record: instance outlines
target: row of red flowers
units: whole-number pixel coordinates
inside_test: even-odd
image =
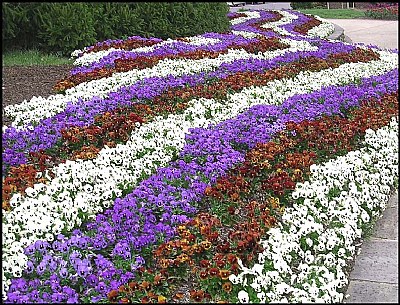
[[[288,122],[285,129],[267,143],[260,143],[247,153],[244,163],[231,170],[226,176],[218,179],[215,185],[207,188],[205,192],[204,210],[191,220],[177,227],[178,236],[174,239],[157,246],[146,259],[147,268],[140,268],[137,279],[109,292],[108,301],[125,303],[134,302],[156,302],[177,301],[183,298],[196,302],[237,302],[238,289],[229,280],[229,274],[238,274],[238,258],[248,267],[255,263],[258,254],[262,251],[259,241],[268,235],[268,229],[276,225],[285,207],[292,205],[291,192],[295,189],[295,182],[303,182],[309,175],[310,165],[326,161],[335,156],[343,155],[360,147],[366,130],[370,128],[375,130],[388,124],[391,118],[398,114],[398,92],[381,97],[380,101],[374,100],[364,101],[360,108],[352,109],[345,118],[337,115],[331,117],[325,116],[313,121],[305,120],[299,123]]]
[[[153,56],[138,56],[135,58],[130,58],[122,57],[115,60],[113,67],[108,67],[98,68],[90,72],[80,73],[70,75],[63,79],[58,81],[52,88],[57,92],[62,92],[79,84],[85,82],[111,76],[113,73],[126,72],[136,69],[141,69],[150,68],[156,65],[160,61],[166,59],[183,59],[181,58],[196,60],[206,58],[216,58],[222,54],[227,54],[230,50],[239,49],[243,49],[250,53],[255,54],[259,52],[273,51],[274,50],[288,48],[289,46],[283,43],[277,38],[268,38],[260,37],[257,43],[246,44],[232,43],[225,49],[218,51],[209,51],[200,49],[195,51],[180,52],[176,54],[168,54]]]
[[[66,77],[58,81],[52,88],[57,92],[62,92],[79,84],[85,82],[111,76],[113,73],[130,71],[134,69],[143,69],[152,67],[160,61],[164,59],[170,59],[185,58],[190,59],[215,58],[222,54],[226,54],[231,49],[243,49],[250,53],[255,54],[268,51],[287,48],[287,44],[283,43],[276,37],[269,38],[259,37],[257,43],[245,44],[231,43],[226,49],[219,51],[208,51],[199,49],[195,51],[181,52],[177,54],[167,54],[155,56],[139,56],[135,58],[127,58],[123,56],[114,61],[114,67],[110,67],[98,68],[90,72],[73,74]],[[322,22],[311,15],[309,20],[303,24],[299,24],[294,27],[294,31],[306,35],[309,30],[314,27],[319,26]],[[125,42],[112,43],[109,47],[119,47],[128,50],[134,46],[149,45],[155,44],[148,41],[138,41],[134,39],[130,39]],[[263,31],[268,30],[263,25],[267,22],[274,22],[279,20],[284,16],[278,12],[273,12],[273,16],[267,19],[256,22],[250,26],[254,28]],[[90,50],[91,53],[94,50],[104,50],[107,46],[97,46]],[[186,41],[183,37],[179,41]],[[244,14],[238,14],[236,18]]]
[[[11,168],[3,182],[3,192],[2,209],[10,210],[9,201],[13,193],[19,192],[23,193],[28,187],[32,187],[34,183],[46,183],[45,174],[47,170],[51,176],[51,168],[69,159],[94,159],[104,145],[114,147],[119,143],[125,143],[134,129],[137,123],[143,123],[150,120],[157,115],[181,112],[188,107],[188,103],[191,99],[205,97],[205,98],[226,99],[227,94],[252,86],[263,86],[271,81],[295,76],[302,71],[318,71],[329,68],[335,68],[344,63],[353,62],[366,62],[379,59],[379,55],[374,51],[357,48],[352,53],[340,53],[328,55],[326,60],[315,57],[308,57],[299,60],[262,73],[252,72],[238,72],[208,84],[201,84],[194,87],[178,88],[172,88],[156,97],[146,105],[136,104],[131,107],[119,108],[111,112],[107,112],[95,118],[95,124],[85,127],[72,127],[61,130],[62,137],[53,148],[29,153],[29,164]]]

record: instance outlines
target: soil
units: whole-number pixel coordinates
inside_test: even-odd
[[[56,83],[59,80],[67,76],[69,72],[73,67],[73,65],[60,65],[54,66],[11,66],[2,68],[2,106],[3,110],[5,106],[13,104],[19,104],[25,100],[29,100],[34,96],[38,96],[47,97],[56,93],[52,88]],[[11,122],[9,118],[6,118],[3,111],[2,119],[2,124],[9,126]]]

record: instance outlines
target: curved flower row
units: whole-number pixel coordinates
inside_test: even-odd
[[[81,56],[74,61],[74,66],[89,66],[92,62],[97,61],[115,51],[128,50],[132,52],[140,52],[151,51],[160,46],[161,45],[166,45],[175,43],[179,41],[185,42],[189,45],[196,46],[196,45],[200,46],[207,45],[207,44],[212,45],[221,41],[217,38],[209,38],[202,35],[197,35],[197,36],[178,38],[175,40],[170,38],[164,41],[160,40],[156,45],[143,47],[133,48],[128,47],[116,48],[113,47],[105,49],[104,46],[102,51],[92,51],[88,53],[81,54]],[[129,47],[129,39],[127,43]],[[124,43],[124,41],[121,42]]]
[[[128,85],[124,79],[126,72],[118,73],[112,77],[79,85],[75,88],[67,89],[66,95],[57,94],[46,99],[39,97],[34,97],[29,101],[24,101],[22,104],[6,106],[5,111],[6,115],[14,118],[13,127],[22,128],[31,122],[34,122],[41,118],[49,117],[61,111],[68,102],[76,103],[81,99],[87,100],[95,95],[103,98],[106,94],[115,90],[124,85]],[[177,68],[176,61],[160,61],[157,67],[160,69],[144,69],[143,74],[135,75],[138,71],[134,70],[132,76],[130,72],[126,77],[131,85],[135,79],[135,76],[139,79],[145,77],[151,77],[148,73],[153,71],[154,75],[173,74],[177,71],[184,75],[185,71],[181,71],[182,67],[190,67],[191,61],[184,61]],[[207,40],[214,39],[220,40],[220,35],[210,33],[206,33],[202,38]],[[268,23],[268,26],[275,29],[280,28],[272,23]],[[293,20],[293,18],[286,18],[282,24],[285,24]],[[296,16],[281,10],[281,13],[287,16]],[[43,111],[45,105],[48,111]],[[174,67],[167,67],[173,63]],[[267,14],[267,12],[262,11],[262,14]],[[259,19],[260,13],[257,14]],[[203,63],[199,62],[200,66]],[[247,12],[249,14],[254,12]],[[240,33],[247,33],[242,31]],[[284,41],[282,43],[288,43]]]
[[[60,242],[54,242],[53,244],[57,243],[57,247],[53,246],[53,251],[49,251],[51,245],[41,242],[37,242],[26,250],[28,255],[32,258],[31,264],[32,266],[30,272],[35,271],[41,277],[43,276],[47,268],[52,268],[50,261],[61,263],[65,270],[69,269],[67,264],[72,264],[77,272],[78,276],[74,285],[82,285],[89,288],[95,285],[99,285],[99,278],[105,277],[105,273],[107,272],[108,276],[107,278],[114,279],[110,281],[111,289],[116,289],[125,280],[133,277],[132,272],[121,273],[119,268],[130,270],[129,265],[125,267],[122,261],[118,261],[117,257],[130,260],[132,251],[136,251],[148,243],[154,237],[150,234],[148,225],[142,240],[139,235],[135,234],[134,235],[128,234],[129,228],[138,221],[132,216],[137,215],[134,211],[135,205],[138,205],[140,214],[149,216],[147,208],[154,205],[147,206],[143,201],[139,203],[140,196],[136,198],[136,202],[132,197],[124,201],[129,204],[129,209],[123,208],[122,202],[118,201],[114,207],[114,211],[106,212],[105,216],[112,217],[113,222],[118,225],[114,227],[114,231],[111,230],[110,224],[105,217],[98,215],[96,222],[90,223],[87,226],[90,233],[85,234],[78,230],[73,231],[73,238],[67,239],[60,237]],[[117,242],[116,246],[112,252],[115,261],[114,265],[109,261],[104,259],[103,255],[95,256],[89,259],[93,254],[88,255],[81,251],[87,249],[92,249],[92,252],[108,248],[107,244],[112,244]],[[372,117],[367,115],[364,110],[358,112],[367,118],[368,123],[373,125],[376,120],[375,117],[383,115],[390,116],[398,111],[392,107],[391,112],[383,110],[381,113],[371,113]],[[60,256],[49,254],[54,251],[55,255],[59,250],[64,257],[67,250],[77,248],[70,256],[69,262],[64,260]],[[116,206],[120,206],[121,210],[126,220],[121,220],[117,213],[115,213]],[[11,294],[13,295],[16,289],[23,294],[26,288],[17,288],[20,284],[14,284]],[[103,266],[107,266],[107,269],[103,269],[97,261],[95,266],[89,262],[94,259],[96,261],[101,259],[103,262]],[[167,238],[171,236],[166,227],[161,227],[157,225],[161,231],[165,233]],[[93,283],[80,281],[79,278],[83,278],[86,277],[90,277],[94,279]],[[365,124],[356,117],[352,120],[358,123],[362,128],[366,129]],[[51,280],[55,285],[56,288],[60,280],[55,274]],[[46,263],[42,263],[39,257],[38,261],[37,253],[41,253],[44,258],[47,257]],[[101,238],[101,235],[104,235],[104,229],[108,229],[108,241]],[[352,134],[343,134],[341,141],[342,141],[348,136],[352,137],[356,132]],[[191,210],[182,206],[183,211],[189,214]],[[100,287],[96,286],[96,290],[100,293],[99,298],[102,298]],[[54,293],[51,295],[52,301],[61,301],[58,299],[54,299]],[[21,282],[20,286],[26,284],[26,281],[21,281],[17,280],[16,282]],[[346,128],[346,119],[344,119],[342,125]],[[167,217],[165,212],[161,217],[162,220]],[[138,187],[134,192],[139,195]],[[301,134],[301,129],[294,129]],[[116,280],[117,276],[121,276],[120,280]],[[104,246],[99,242],[103,239]],[[59,295],[60,298],[64,298],[66,296]],[[73,278],[69,278],[70,281],[74,282]],[[68,275],[68,271],[65,271],[66,273],[64,277]],[[87,297],[90,295],[85,293],[84,296]],[[297,141],[302,141],[301,136]],[[297,143],[291,146],[297,147]],[[53,291],[58,289],[52,287]],[[174,173],[172,175],[170,179],[174,177]],[[104,280],[104,284],[109,281]],[[308,142],[303,143],[307,146]],[[57,263],[54,267],[57,269]],[[120,266],[115,269],[116,265]],[[288,134],[291,134],[289,130]],[[228,163],[227,167],[230,167]],[[187,200],[191,201],[190,198]],[[137,257],[136,260],[138,262]]]
[[[342,289],[348,282],[345,268],[348,261],[353,259],[355,248],[354,244],[361,236],[363,225],[378,217],[385,208],[392,188],[398,186],[398,118],[392,120],[389,125],[377,130],[367,129],[363,147],[320,165],[311,165],[311,180],[296,184],[292,197],[295,201],[292,207],[286,208],[282,218],[282,223],[276,228],[269,230],[269,238],[260,242],[264,250],[258,257],[258,261],[253,267],[241,266],[241,272],[237,275],[232,275],[228,278],[235,284],[242,288],[237,295],[241,303],[256,302],[314,302],[321,303],[342,302],[344,297]]]
[[[317,16],[309,15],[296,11],[290,11],[293,15],[297,16],[297,23],[288,23],[281,28],[283,28],[290,33],[295,32],[304,35],[312,37],[316,37],[325,38],[332,34],[334,31],[334,25],[331,23]]]
[[[52,241],[52,234],[60,233],[63,227],[72,228],[74,224],[82,221],[78,212],[80,208],[89,215],[100,211],[102,206],[106,206],[112,203],[110,199],[121,195],[117,184],[130,181],[121,175],[122,169],[132,164],[134,169],[142,165],[144,170],[154,162],[161,158],[160,154],[143,166],[143,160],[132,163],[132,151],[135,147],[126,145],[126,155],[121,148],[125,147],[121,145],[115,149],[106,149],[97,160],[81,162],[68,162],[59,168],[58,177],[52,181],[50,186],[38,185],[35,189],[44,191],[45,195],[35,192],[30,194],[38,198],[21,198],[22,202],[18,205],[18,196],[15,197],[16,209],[10,212],[3,220],[3,271],[13,266],[12,270],[18,274],[26,262],[26,256],[22,255],[22,249],[42,236]],[[275,99],[277,104],[287,97],[304,91],[294,84],[302,84],[309,87],[311,91],[316,88],[311,80],[322,80],[321,86],[329,80],[333,84],[338,82],[330,75],[336,75],[339,70],[335,69],[329,73],[315,73],[312,78],[302,77],[286,82],[286,86],[280,87],[284,83],[278,82],[280,88],[292,88],[279,96],[274,86],[264,88],[264,93],[258,87],[257,90],[248,90],[247,94],[235,94],[237,100],[253,99],[249,103],[260,104],[259,97]],[[226,119],[242,111],[235,102],[230,104],[222,104],[211,112],[215,117],[214,122]],[[173,135],[182,132],[182,142],[185,134],[179,128],[171,129],[177,123],[172,121],[166,129],[163,124],[156,125],[153,131],[147,130],[148,134],[154,134],[158,143],[161,139],[156,135],[159,128],[165,128],[166,134],[162,129],[160,134]],[[367,69],[356,69],[349,72],[348,67],[342,67],[342,72],[351,75],[351,79],[365,73]],[[384,83],[378,87],[385,91],[385,86],[381,87],[388,80],[387,75],[381,79],[373,79],[372,83]],[[149,148],[157,146],[153,141],[143,139],[140,143],[147,144]],[[203,118],[201,126],[205,126],[213,121]],[[296,98],[291,107],[287,106],[283,109],[289,109],[299,103]],[[358,95],[352,90],[343,90],[351,94]],[[381,70],[383,66],[377,65],[375,72]],[[140,170],[131,173],[136,176],[140,174]],[[29,231],[25,231],[24,222],[27,228],[34,228]],[[389,76],[389,80],[394,80],[396,76]],[[209,105],[218,104],[214,101],[210,101]],[[209,152],[204,148],[195,150]],[[360,92],[371,92],[362,88]],[[109,189],[105,194],[101,191],[105,189]],[[45,219],[52,220],[47,225]],[[21,219],[24,223],[17,225]],[[21,238],[15,239],[14,234]],[[318,96],[324,96],[328,91]],[[244,109],[249,106],[243,104]],[[249,119],[244,121],[250,123]],[[349,99],[345,94],[344,98]],[[339,81],[344,81],[345,77]],[[271,130],[276,130],[273,126]],[[70,194],[69,190],[74,190]],[[73,197],[68,197],[75,193]]]
[[[79,104],[68,104],[66,110],[53,117],[44,120],[31,129],[18,131],[13,127],[6,129],[2,135],[3,145],[3,171],[7,172],[9,166],[14,166],[27,163],[27,152],[36,152],[42,149],[51,148],[61,137],[61,129],[74,126],[81,127],[93,124],[95,116],[113,110],[118,107],[130,106],[142,102],[147,103],[160,95],[173,88],[201,86],[205,88],[217,78],[221,81],[229,77],[240,78],[239,72],[256,72],[260,76],[270,73],[269,78],[277,77],[274,74],[280,74],[279,78],[287,76],[291,77],[299,71],[306,70],[308,63],[317,70],[334,67],[347,62],[364,62],[379,58],[376,52],[360,49],[355,49],[351,46],[339,45],[330,42],[322,43],[319,51],[299,52],[284,56],[277,57],[271,60],[257,59],[250,62],[244,62],[244,60],[237,60],[228,64],[223,64],[216,71],[194,75],[185,75],[181,77],[156,77],[144,83],[140,81],[131,86],[122,88],[117,92],[109,95],[107,99],[94,98]],[[281,70],[282,73],[276,72]]]
[[[76,105],[89,100],[96,96],[100,98],[106,98],[111,95],[115,94],[125,86],[131,86],[138,82],[145,82],[147,78],[150,80],[155,77],[179,76],[195,74],[201,72],[209,72],[218,69],[223,63],[227,63],[242,59],[248,59],[252,58],[259,59],[272,59],[288,52],[309,51],[313,51],[317,50],[317,46],[311,46],[309,42],[289,39],[281,39],[281,43],[287,43],[290,47],[286,49],[267,52],[260,54],[252,54],[242,50],[229,50],[228,54],[221,54],[217,58],[209,59],[207,58],[195,60],[186,59],[162,60],[154,67],[141,70],[134,70],[127,72],[116,73],[109,77],[80,84],[75,87],[66,90],[65,95],[59,94],[51,96],[47,98],[35,97],[30,100],[18,104],[5,107],[5,114],[14,119],[12,126],[19,130],[26,129],[28,125],[35,124],[43,119],[51,117],[65,110],[68,104],[72,104]]]
[[[84,50],[76,50],[70,55],[73,57],[81,57],[88,53],[97,52],[111,48],[133,49],[138,48],[149,46],[163,42],[163,40],[159,38],[155,38],[153,37],[149,38],[145,38],[140,36],[131,36],[124,40],[122,39],[118,39],[114,40],[110,39],[105,41],[99,42],[92,46],[85,47]]]

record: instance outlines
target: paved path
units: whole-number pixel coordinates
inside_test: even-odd
[[[376,45],[382,48],[393,49],[395,48],[398,49],[398,21],[377,20],[365,19],[325,19],[328,21],[338,25],[344,29],[345,35],[349,37],[354,43],[362,43]]]
[[[398,192],[390,198],[388,205],[381,218],[376,223],[372,237],[364,242],[361,247],[361,252],[356,258],[354,268],[350,275],[350,283],[346,292],[350,297],[343,302],[348,303],[398,303],[398,207]]]
[[[290,2],[267,2],[269,3],[261,4],[254,4],[256,5],[251,4],[247,4],[244,6],[230,7],[230,11],[233,12],[235,12],[241,9],[254,10],[261,10],[259,9],[268,10],[274,10],[287,9],[291,9]]]

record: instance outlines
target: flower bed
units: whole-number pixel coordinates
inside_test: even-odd
[[[321,20],[290,11],[251,11],[230,15],[233,33],[208,33],[196,38],[182,38],[174,42],[132,37],[126,40],[109,41],[75,52],[87,68],[110,61],[126,65],[124,72],[111,70],[94,78],[91,70],[80,69],[82,83],[47,99],[36,98],[5,110],[15,118],[13,127],[3,128],[3,299],[7,302],[157,302],[173,301],[244,302],[300,301],[341,302],[347,278],[346,267],[355,254],[355,244],[362,236],[362,229],[383,211],[392,188],[398,185],[398,56],[395,52],[325,40],[330,28]],[[150,67],[140,67],[137,54],[154,50],[173,57],[161,58],[156,53]],[[174,53],[172,46],[190,51]]]
[[[391,20],[398,20],[398,3],[377,3],[372,5],[364,11],[365,16],[376,19]]]

